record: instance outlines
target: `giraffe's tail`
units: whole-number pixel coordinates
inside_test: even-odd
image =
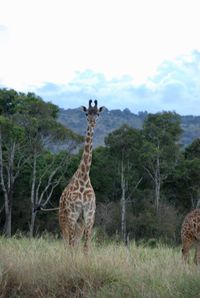
[[[41,211],[47,212],[50,211],[54,211],[59,210],[59,207],[45,209],[44,207],[43,209],[43,205],[39,204],[37,205],[35,205],[34,208],[34,212]]]

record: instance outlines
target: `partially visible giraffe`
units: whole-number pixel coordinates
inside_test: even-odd
[[[183,222],[181,230],[182,248],[182,255],[184,260],[187,261],[189,253],[190,248],[194,245],[195,245],[195,254],[194,261],[197,265],[198,264],[200,263],[200,209],[195,209],[187,214]]]
[[[103,109],[103,107],[97,108],[97,100],[94,101],[94,106],[92,106],[92,100],[89,100],[89,108],[83,107],[83,111],[84,111],[87,117],[88,126],[86,135],[85,139],[84,148],[80,164],[77,170],[74,174],[69,183],[63,192],[60,199],[59,214],[59,221],[62,232],[64,238],[70,246],[74,246],[78,238],[82,238],[83,232],[85,237],[84,247],[87,251],[89,246],[91,238],[92,229],[94,221],[95,212],[96,206],[95,194],[91,183],[89,174],[92,160],[92,148],[93,134],[96,123],[100,113]]]

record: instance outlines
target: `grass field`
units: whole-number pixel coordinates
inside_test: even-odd
[[[0,297],[91,297],[150,297],[154,298],[159,297],[178,297],[182,298],[187,297],[200,297],[200,268],[192,264],[184,265],[181,259],[180,248],[171,248],[161,245],[155,248],[151,248],[142,246],[136,246],[133,242],[128,249],[122,245],[110,244],[98,246],[94,243],[88,256],[85,256],[81,247],[75,250],[73,254],[65,248],[62,240],[58,240],[49,238],[29,239],[25,238],[19,239],[14,238],[10,239],[0,238]]]

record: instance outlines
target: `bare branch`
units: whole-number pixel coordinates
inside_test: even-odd
[[[60,179],[59,179],[53,184],[52,185],[50,192],[47,196],[47,198],[44,203],[43,205],[46,206],[46,205],[49,201],[56,186],[60,183],[61,179],[61,176]]]
[[[136,184],[134,188],[134,190],[136,190],[143,179],[143,178],[142,176]]]
[[[147,172],[153,181],[155,182],[155,178],[151,172],[148,168],[144,167],[144,168]]]
[[[133,191],[131,193],[128,197],[128,199],[126,199],[126,203],[133,202],[133,200],[130,200],[130,198],[135,190],[136,190],[143,179],[143,177],[141,177],[136,184]]]

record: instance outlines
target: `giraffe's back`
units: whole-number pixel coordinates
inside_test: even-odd
[[[182,241],[185,239],[189,239],[200,240],[200,209],[195,209],[187,214],[183,222],[181,230],[181,235]]]

